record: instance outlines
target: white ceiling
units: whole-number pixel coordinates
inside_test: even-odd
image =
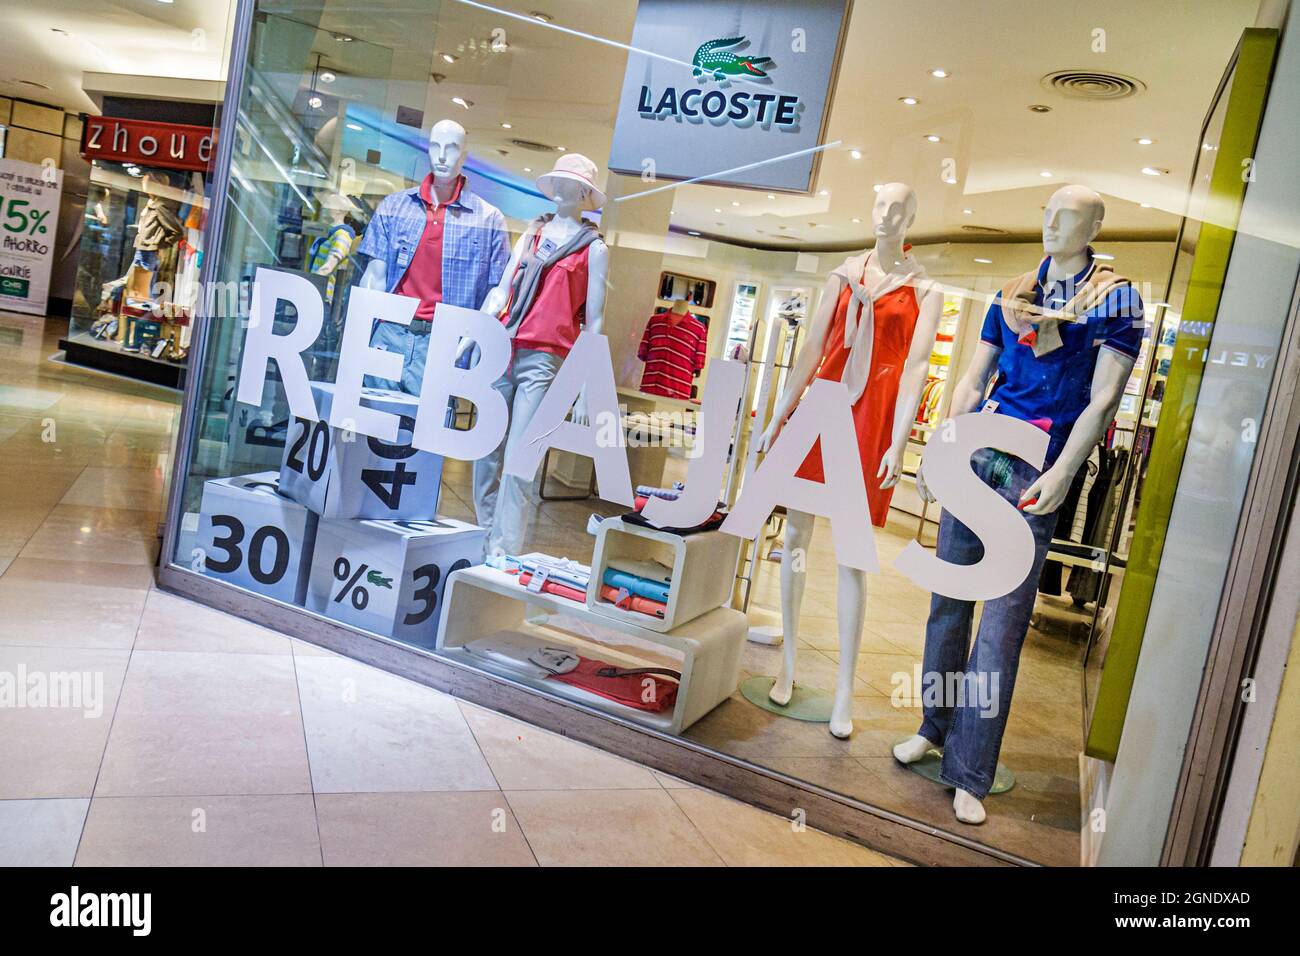
[[[47,103],[74,112],[99,112],[82,87],[83,72],[118,73],[158,77],[224,81],[227,69],[226,53],[234,0],[83,0],[0,0],[0,94]]]
[[[1057,186],[1074,181],[1096,188],[1109,200],[1105,235],[1114,238],[1172,237],[1179,220],[1206,110],[1243,29],[1254,22],[1259,0],[1092,0],[1087,4],[1002,0],[899,3],[895,0],[855,0],[827,141],[843,140],[844,148],[825,154],[813,196],[786,196],[693,184],[676,190],[673,226],[761,245],[860,246],[868,241],[873,183],[900,180],[915,185],[920,207],[914,238],[970,236],[973,225],[1022,236],[1040,231],[1042,206]],[[447,78],[428,87],[428,116],[453,115],[470,129],[473,149],[522,176],[526,166],[539,173],[549,159],[508,145],[513,135],[578,150],[602,163],[607,158],[626,53],[615,48],[454,0],[440,0],[431,69]],[[626,44],[631,38],[635,0],[486,0],[492,7],[517,13],[544,10],[559,25]],[[1066,68],[1124,74],[1145,83],[1145,91],[1128,99],[1104,102],[1070,99],[1040,82],[1045,75]],[[475,48],[497,27],[506,27],[510,49],[500,55]],[[941,162],[956,159],[957,184],[942,182]],[[1092,52],[1097,28],[1105,30],[1105,52]],[[475,103],[469,112],[450,104],[454,95]],[[1169,171],[1156,178],[1140,173],[1144,165]],[[1046,115],[1027,110],[1031,103],[1052,106]],[[437,58],[444,51],[460,56],[452,65]],[[950,72],[945,80],[930,76],[934,67]],[[918,98],[916,107],[901,104],[904,95]]]

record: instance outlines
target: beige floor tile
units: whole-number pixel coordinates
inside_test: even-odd
[[[19,555],[26,558],[154,565],[159,545],[158,532],[160,517],[159,512],[60,504],[51,511],[45,521],[24,546]]]
[[[503,793],[495,792],[461,792],[320,794],[315,798],[325,865],[330,866],[535,866],[536,862]]]
[[[867,848],[807,827],[796,829],[793,821],[702,789],[674,790],[672,797],[728,866],[890,866],[889,858]]]
[[[618,789],[648,789],[655,787],[655,778],[648,769],[598,749],[473,705],[461,703],[460,707],[500,786],[507,790]]]
[[[211,794],[310,793],[310,782],[292,658],[286,655],[211,653],[180,653],[139,650],[133,653],[96,792],[96,796]]]
[[[453,697],[348,659],[307,656],[295,658],[311,764],[311,775],[317,792],[405,792],[455,790],[497,790],[497,783]]]
[[[0,800],[0,867],[72,866],[90,799],[46,799],[42,800]]]
[[[154,797],[96,797],[91,803],[76,861],[78,866],[320,866],[321,859],[312,798],[309,794],[287,795]]]
[[[14,559],[0,580],[0,644],[131,649],[152,578],[148,567],[90,562],[36,560],[22,557]]]
[[[117,508],[144,511],[159,511],[162,505],[162,491],[166,477],[161,468],[121,468],[89,465],[78,477],[61,500],[63,504],[102,508]]]
[[[130,652],[118,650],[0,646],[0,751],[0,799],[89,797],[94,787]],[[38,696],[39,688],[53,688],[57,685],[65,691]]]
[[[290,639],[271,630],[181,597],[154,590],[148,594],[135,643],[136,650],[181,651],[287,655],[291,653]]]
[[[507,798],[539,863],[544,866],[695,866],[721,865],[721,860],[665,789],[647,790],[563,791],[529,791],[507,792]]]

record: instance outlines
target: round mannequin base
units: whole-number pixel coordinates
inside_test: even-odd
[[[783,633],[781,627],[773,625],[751,626],[748,631],[748,640],[753,643],[771,646],[780,646],[783,642]]]
[[[942,784],[940,777],[941,753],[936,749],[931,749],[919,760],[913,763],[905,765],[908,769],[933,782]],[[999,761],[996,768],[994,782],[989,795],[1004,793],[1015,786],[1015,777],[1013,772]],[[902,738],[894,744],[901,743],[910,738]]]
[[[807,722],[829,723],[833,705],[833,695],[825,691],[795,684],[790,701],[784,707],[774,703],[769,697],[769,692],[775,682],[774,677],[756,676],[743,681],[740,689],[745,698],[762,709],[785,717]]]

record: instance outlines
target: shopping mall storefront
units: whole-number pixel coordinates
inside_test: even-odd
[[[934,17],[875,2],[552,2],[549,7],[447,0],[418,4],[242,1],[210,182],[202,282],[163,556],[163,586],[760,805],[922,863],[1183,863],[1209,860],[1243,694],[1257,652],[1293,479],[1296,249],[1295,100],[1300,88],[1300,27],[1280,3],[1103,3],[1071,12],[1032,3],[948,4]]]

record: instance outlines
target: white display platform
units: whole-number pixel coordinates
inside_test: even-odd
[[[738,686],[741,653],[747,627],[744,615],[730,608],[717,608],[672,631],[658,632],[626,619],[594,614],[581,604],[552,594],[532,592],[518,583],[518,577],[490,567],[480,566],[453,572],[447,581],[436,649],[467,664],[642,725],[678,734],[730,696]],[[681,681],[672,713],[656,713],[636,709],[557,681],[535,678],[504,666],[495,665],[463,649],[466,643],[501,630],[539,634],[550,644],[564,639],[549,631],[543,632],[527,623],[531,608],[588,621],[610,630],[681,654]]]

